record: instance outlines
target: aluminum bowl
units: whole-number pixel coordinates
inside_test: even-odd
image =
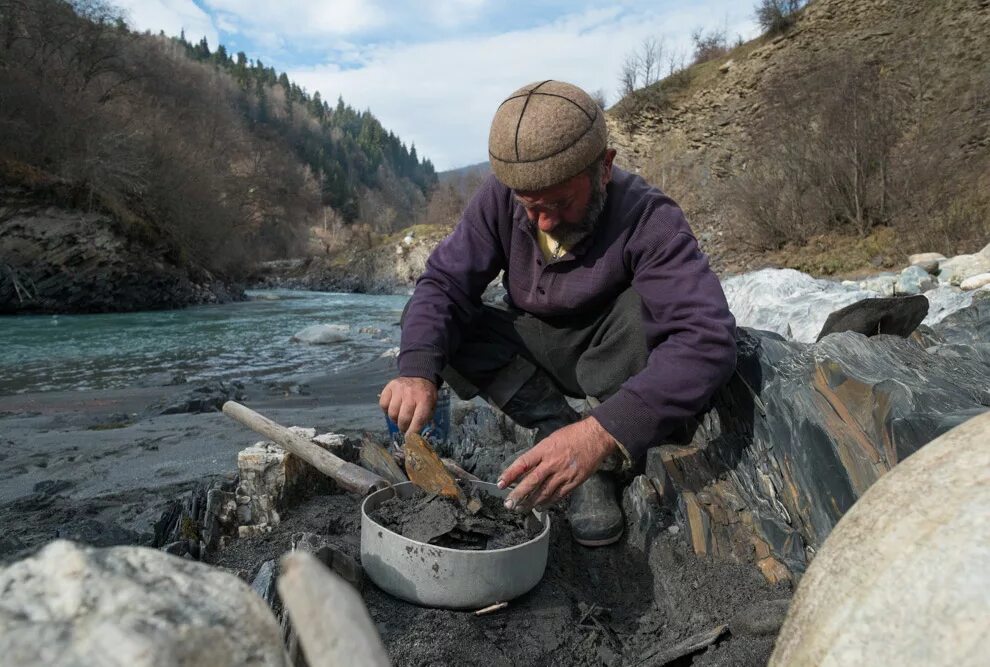
[[[410,481],[371,493],[362,503],[361,558],[363,568],[373,582],[383,590],[399,598],[419,605],[452,609],[477,609],[520,596],[534,587],[543,577],[548,557],[550,521],[546,513],[534,512],[543,525],[542,531],[531,540],[513,547],[481,551],[453,549],[431,545],[402,536],[377,523],[370,517],[370,513],[396,494],[401,498],[413,497],[418,490]],[[507,496],[507,492],[488,482],[465,482],[470,485],[500,497]]]

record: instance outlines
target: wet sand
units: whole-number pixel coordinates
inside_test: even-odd
[[[167,378],[149,378],[145,386],[114,390],[49,392],[0,397],[0,524],[6,528],[0,539],[0,562],[7,561],[60,535],[103,545],[149,541],[153,524],[168,501],[208,478],[236,473],[236,453],[262,438],[218,412],[160,415],[162,408],[190,394],[203,383],[166,385]],[[283,424],[314,427],[319,431],[358,435],[365,430],[384,431],[384,423],[376,396],[394,373],[394,359],[382,359],[327,375],[316,375],[289,383],[269,384],[245,383],[241,402]]]

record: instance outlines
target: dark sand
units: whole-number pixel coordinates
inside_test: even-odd
[[[646,665],[655,651],[722,624],[752,602],[790,597],[789,588],[768,586],[753,566],[716,563],[695,557],[679,535],[661,532],[647,557],[623,544],[591,550],[571,542],[562,511],[554,510],[550,561],[544,579],[534,590],[495,615],[476,617],[470,613],[421,608],[393,598],[366,581],[363,594],[395,665]],[[0,397],[0,564],[26,555],[58,535],[97,545],[150,543],[153,523],[171,499],[211,477],[234,474],[238,451],[261,438],[219,413],[156,415],[156,407],[187,393],[195,386],[179,385],[90,392],[60,392]],[[286,425],[315,426],[319,432],[333,431],[351,435],[384,429],[376,395],[394,372],[390,362],[381,361],[334,375],[304,379],[302,387],[246,384],[244,403]],[[359,499],[347,494],[317,496],[284,513],[282,523],[268,536],[238,540],[210,559],[250,581],[265,561],[278,558],[291,548],[293,534],[304,531],[322,535],[352,557],[359,557]],[[710,649],[672,664],[729,665],[765,665],[774,638],[727,635]]]
[[[423,608],[395,599],[365,580],[363,596],[395,666],[449,665],[522,666],[535,665],[637,665],[650,665],[649,655],[728,621],[750,603],[790,597],[790,587],[768,585],[754,566],[717,563],[695,557],[680,536],[664,531],[654,543],[648,557],[623,543],[595,550],[582,547],[571,541],[563,512],[555,508],[552,515],[551,543],[547,573],[535,589],[495,614],[476,618],[472,613]],[[211,561],[234,570],[250,581],[266,560],[276,559],[291,549],[293,534],[305,531],[320,534],[349,556],[360,558],[359,500],[350,495],[315,496],[284,515],[283,522],[270,535],[238,540]],[[774,637],[738,636],[726,633],[717,645],[674,664],[739,666],[767,664]]]

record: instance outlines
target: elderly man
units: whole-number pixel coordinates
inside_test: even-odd
[[[536,429],[537,444],[514,461],[500,476],[499,487],[516,484],[505,504],[514,509],[547,506],[570,494],[568,513],[573,538],[589,547],[617,542],[624,524],[611,471],[631,464],[701,410],[735,367],[734,323],[719,283],[677,204],[641,178],[612,166],[616,152],[608,147],[604,112],[583,89],[563,82],[545,81],[525,86],[508,97],[497,110],[490,130],[489,155],[493,173],[476,193],[455,230],[431,255],[403,317],[399,375],[382,390],[381,407],[405,431],[419,431],[432,416],[441,377],[464,399],[480,394],[522,426]],[[481,294],[501,270],[507,295],[504,307],[482,305]],[[564,395],[585,398],[591,408],[583,419],[569,405]]]

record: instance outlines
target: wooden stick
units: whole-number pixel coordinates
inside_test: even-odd
[[[312,555],[303,551],[296,551],[282,558],[277,589],[301,643],[306,660],[311,667],[335,667],[341,665],[359,665],[363,667],[388,667],[390,662],[377,630],[360,595],[354,587],[325,567]]]
[[[493,613],[507,607],[509,603],[506,601],[502,602],[499,602],[478,610],[474,612],[474,616],[481,616]]]
[[[376,490],[388,487],[388,482],[378,475],[346,461],[323,449],[316,444],[235,401],[227,401],[221,410],[229,417],[282,446],[285,450],[298,457],[329,477],[346,490],[362,495],[366,495]]]

